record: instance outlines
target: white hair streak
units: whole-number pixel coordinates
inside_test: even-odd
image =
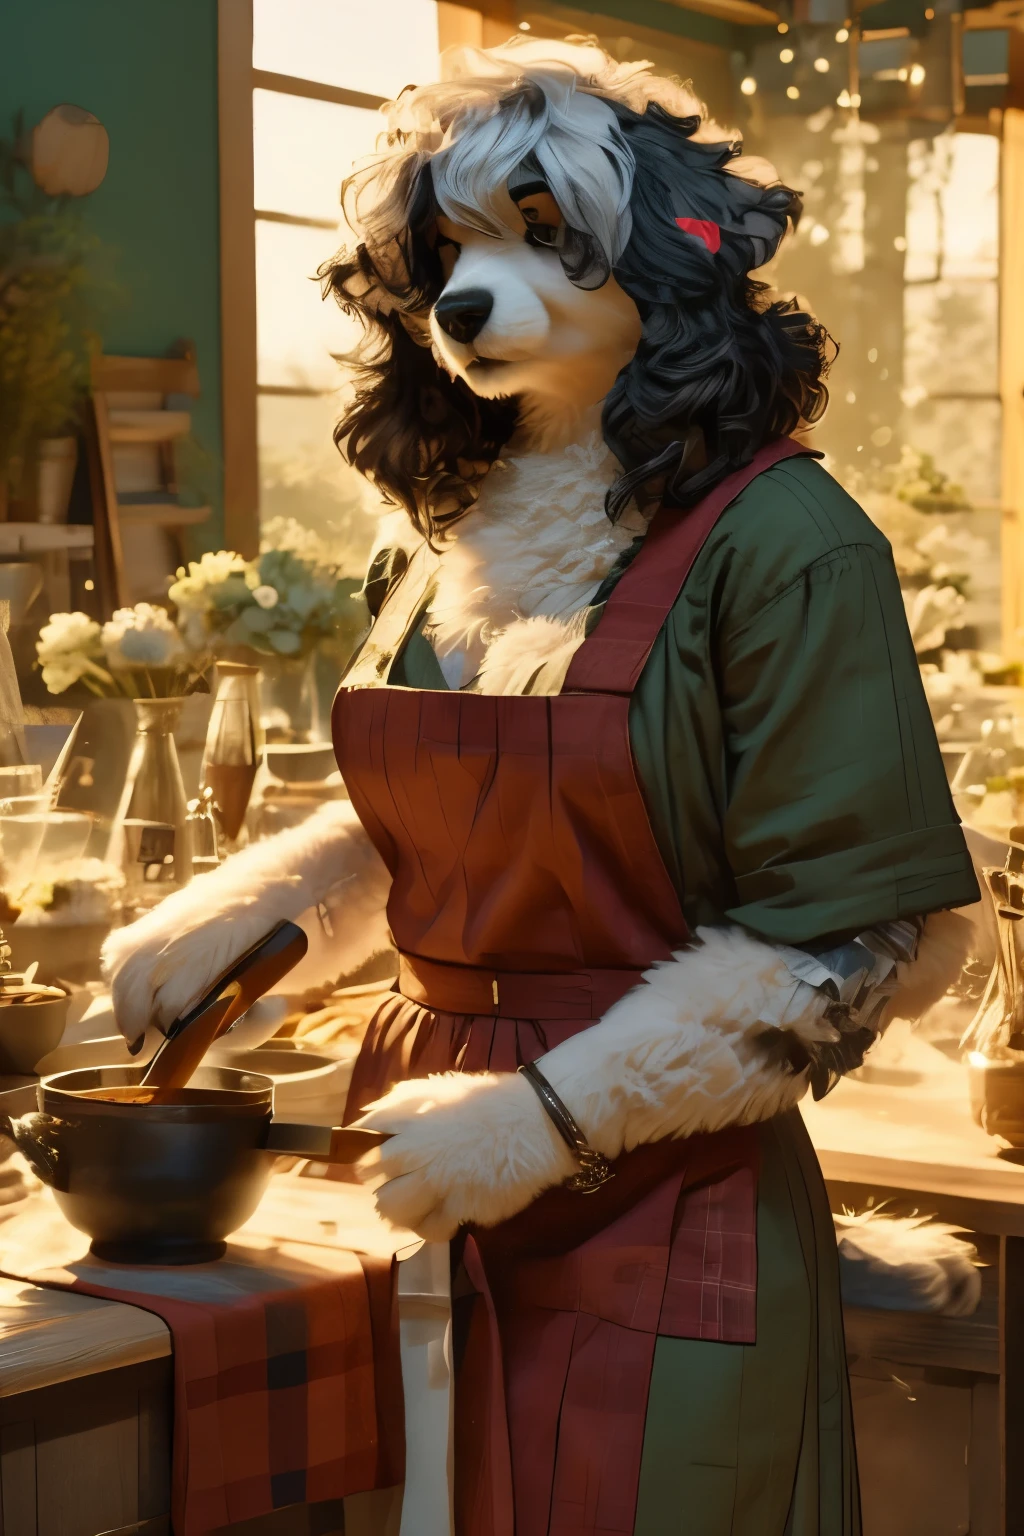
[[[674,116],[700,119],[692,138],[697,142],[740,144],[739,135],[714,121],[689,84],[657,75],[650,61],[618,63],[592,38],[543,39],[519,35],[492,49],[458,47],[444,51],[440,81],[408,89],[384,109],[388,123],[376,156],[360,165],[352,180],[349,220],[358,233],[372,234],[373,210],[360,208],[359,188],[380,175],[388,158],[397,164],[429,161],[437,205],[452,220],[495,236],[519,225],[506,185],[509,175],[533,154],[567,222],[592,236],[611,264],[617,261],[629,239],[632,224],[629,203],[635,167],[632,153],[610,104],[618,103],[641,115],[652,102]],[[745,180],[768,186],[779,180],[774,168],[765,160],[737,155],[726,169]],[[543,97],[543,110],[516,93],[525,83],[533,86]]]

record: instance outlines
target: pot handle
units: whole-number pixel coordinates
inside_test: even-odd
[[[271,1121],[263,1148],[275,1155],[288,1155],[325,1163],[344,1164],[354,1163],[366,1153],[390,1138],[386,1133],[352,1127],[334,1127],[311,1124],[297,1124],[276,1120]]]
[[[43,1183],[54,1189],[63,1189],[63,1165],[60,1157],[59,1136],[60,1121],[46,1114],[35,1112],[18,1117],[0,1110],[0,1132],[12,1139]]]

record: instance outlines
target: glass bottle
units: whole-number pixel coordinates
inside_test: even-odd
[[[211,791],[225,841],[230,845],[236,841],[242,829],[255,778],[263,757],[264,735],[261,723],[260,670],[257,666],[221,660],[216,667],[218,683],[209,723],[200,778],[201,789]]]

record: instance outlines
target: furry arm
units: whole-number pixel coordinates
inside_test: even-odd
[[[699,944],[646,973],[643,984],[624,996],[601,1020],[544,1055],[537,1063],[593,1145],[611,1159],[643,1142],[761,1120],[795,1104],[806,1089],[806,1073],[793,1071],[777,1051],[784,1030],[810,1045],[836,1037],[822,1016],[831,999],[791,974],[780,951],[737,928],[699,929]],[[390,1220],[436,1240],[448,1237],[464,1222],[491,1224],[506,1219],[574,1170],[574,1160],[549,1121],[529,1083],[520,1074],[451,1074],[400,1083],[366,1112],[358,1123],[393,1134],[366,1166],[371,1177],[389,1180],[377,1192],[378,1209]]]
[[[541,1057],[537,1064],[578,1122],[591,1145],[611,1159],[641,1143],[764,1120],[797,1104],[819,1055],[838,1045],[846,1007],[834,989],[814,985],[795,974],[804,960],[811,974],[828,972],[812,957],[758,940],[740,927],[698,929],[698,945],[655,967],[599,1021]],[[575,1170],[574,1160],[552,1126],[530,1085],[520,1074],[448,1074],[401,1083],[366,1111],[358,1123],[393,1134],[365,1165],[368,1177],[379,1182],[377,1204],[384,1217],[432,1239],[447,1239],[463,1223],[493,1224],[511,1216]],[[926,931],[916,960],[880,965],[888,980],[885,1006],[901,1013],[899,989],[912,990],[922,962],[931,976],[917,998],[940,996],[957,974],[962,952],[950,940],[950,924],[968,926],[951,914],[941,914],[938,964]]]
[[[201,876],[128,927],[112,932],[103,949],[104,974],[111,980],[115,1020],[129,1043],[140,1042],[148,1023],[163,1029],[192,1004],[228,965],[280,921],[297,918],[340,885],[344,918],[334,926],[342,929],[342,942],[337,951],[338,975],[384,948],[390,943],[384,910],[391,878],[348,801],[332,801],[303,823],[231,856],[218,870]]]

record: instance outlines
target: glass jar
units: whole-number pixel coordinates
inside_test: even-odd
[[[311,743],[329,740],[329,733],[321,707],[317,674],[317,659],[315,651],[306,657],[281,657],[265,662],[263,668],[263,719],[267,740],[282,743]]]

